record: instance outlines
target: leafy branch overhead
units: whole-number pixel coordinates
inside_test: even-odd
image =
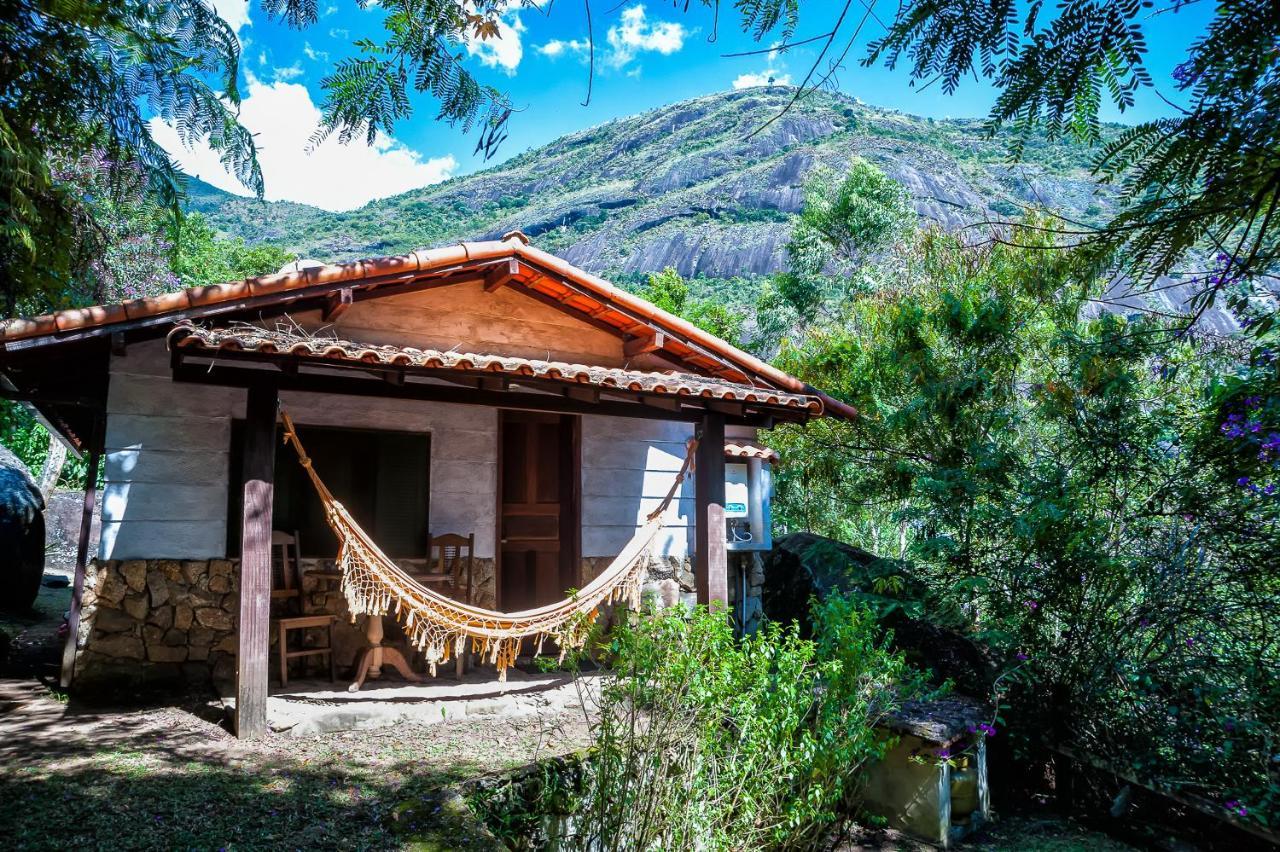
[[[1162,8],[1137,0],[1061,4],[1050,13],[1040,1],[1027,6],[1008,0],[922,0],[902,6],[886,35],[872,44],[866,63],[909,64],[912,78],[954,92],[968,76],[990,79],[1000,92],[989,117],[992,129],[1009,123],[1018,131],[1015,156],[1034,129],[1098,144],[1102,139],[1101,110],[1107,100],[1123,112],[1134,106],[1136,92],[1148,89],[1176,112],[1172,117],[1142,122],[1102,146],[1096,162],[1097,175],[1120,186],[1126,206],[1098,231],[1060,222],[1056,230],[1109,253],[1124,254],[1133,273],[1145,279],[1169,272],[1194,249],[1224,255],[1226,268],[1205,272],[1197,308],[1201,311],[1234,282],[1271,275],[1277,260],[1276,208],[1280,198],[1280,89],[1278,82],[1280,19],[1266,0],[1231,0],[1218,4],[1207,30],[1188,46],[1187,56],[1167,83],[1154,79],[1147,65],[1146,29],[1156,15],[1175,15],[1190,2],[1174,0]]]
[[[484,40],[500,37],[498,19],[510,5],[502,0],[484,0],[478,3],[460,3],[453,0],[389,0],[384,3],[386,39],[380,43],[369,39],[356,40],[357,56],[341,60],[320,83],[326,94],[321,123],[310,141],[314,147],[335,133],[344,144],[362,135],[371,146],[380,134],[391,134],[397,122],[412,114],[411,92],[429,94],[439,103],[437,118],[466,132],[478,129],[476,151],[492,157],[506,136],[506,125],[514,110],[508,97],[497,88],[479,83],[463,63],[467,39]],[[315,0],[263,0],[264,11],[300,29],[317,23],[319,13]]]

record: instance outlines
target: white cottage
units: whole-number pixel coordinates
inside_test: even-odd
[[[444,592],[475,606],[510,612],[548,604],[585,585],[624,548],[674,485],[690,437],[699,436],[694,484],[680,485],[654,546],[663,558],[655,574],[702,602],[746,602],[726,552],[768,545],[762,505],[772,455],[753,441],[758,427],[854,413],[837,401],[703,331],[529,244],[517,231],[501,239],[344,264],[310,266],[254,279],[12,322],[0,334],[4,395],[31,404],[95,468],[104,461],[100,550],[92,561],[82,540],[63,682],[171,674],[236,676],[240,735],[261,731],[271,643],[276,643],[282,679],[295,652],[273,618],[284,604],[330,628],[328,640],[305,640],[297,655],[324,653],[330,666],[355,662],[363,641],[381,653],[380,637],[348,630],[332,564],[337,544],[304,471],[276,431],[281,407],[291,415],[316,470],[364,529],[403,570],[432,573],[444,535],[452,559],[459,541],[468,566],[435,578]],[[725,519],[726,459],[735,496]]]

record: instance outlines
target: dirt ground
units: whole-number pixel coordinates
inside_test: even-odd
[[[539,717],[463,720],[296,738],[277,734],[249,743],[238,741],[222,726],[223,707],[213,694],[189,694],[156,706],[86,707],[55,689],[60,643],[56,632],[70,598],[68,589],[44,588],[32,614],[0,617],[0,629],[12,637],[7,677],[0,677],[0,846],[7,850],[273,849],[277,848],[414,849],[396,830],[395,814],[404,804],[428,801],[446,785],[585,747],[590,733],[580,710]],[[986,852],[1119,852],[1130,848],[1059,818],[1007,817],[961,848]],[[892,832],[854,831],[841,844],[838,851],[927,849]]]
[[[388,818],[395,807],[453,782],[520,765],[584,745],[587,727],[580,716],[444,723],[297,739],[275,736],[244,744],[208,718],[213,705],[193,697],[180,706],[102,710],[77,707],[33,680],[4,680],[0,682],[0,835],[9,849],[187,849],[312,848],[379,849],[399,847]]]

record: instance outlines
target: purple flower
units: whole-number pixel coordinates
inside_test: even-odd
[[[936,757],[945,760],[951,758],[951,753],[950,749],[945,747],[938,749],[935,753]]]
[[[1024,605],[1031,611],[1035,611],[1039,606],[1038,602],[1034,600],[1028,600],[1024,601]]]
[[[1030,658],[1028,655],[1022,652],[1018,652],[1015,656],[1020,661],[1026,661]]]
[[[1237,479],[1236,484],[1241,487],[1249,487],[1251,480],[1249,476],[1243,476]]]

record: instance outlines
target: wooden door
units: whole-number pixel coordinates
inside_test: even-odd
[[[572,416],[522,412],[502,412],[500,427],[499,563],[497,589],[499,609],[510,612],[541,606],[563,598],[566,591],[577,584],[578,540],[578,481],[577,418]]]

